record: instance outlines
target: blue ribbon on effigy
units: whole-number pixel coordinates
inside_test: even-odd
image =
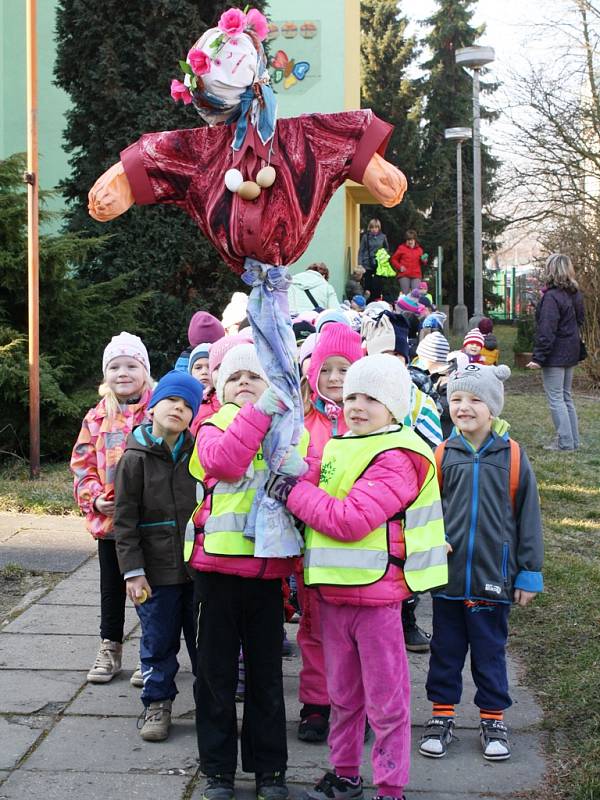
[[[286,412],[274,417],[262,444],[263,455],[272,472],[283,474],[286,466],[281,464],[290,447],[297,445],[302,434],[304,417],[300,393],[300,378],[296,355],[297,350],[290,317],[287,292],[292,280],[286,267],[268,265],[251,258],[246,258],[242,278],[252,289],[248,303],[247,316],[252,328],[258,357],[272,386],[286,406]],[[244,533],[255,541],[255,557],[283,557],[300,555],[302,540],[295,526],[292,516],[280,502],[268,497],[262,488],[256,494]]]

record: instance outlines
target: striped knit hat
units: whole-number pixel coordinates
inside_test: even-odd
[[[463,347],[469,344],[474,344],[479,345],[480,349],[484,347],[485,340],[483,335],[478,328],[474,328],[467,333],[464,338],[463,343]]]
[[[434,331],[423,338],[417,347],[416,352],[419,357],[434,362],[445,362],[450,351],[449,341],[438,331]]]

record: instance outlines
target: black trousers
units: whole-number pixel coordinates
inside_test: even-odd
[[[283,625],[281,580],[261,580],[217,573],[197,572],[195,577],[196,601],[198,607],[197,640],[197,670],[195,690],[197,735],[201,769],[207,775],[237,772],[237,722],[235,696],[237,685],[239,648],[243,646],[246,682],[241,741],[242,769],[246,772],[285,772],[287,765],[286,723],[283,690],[282,663],[282,645]]]
[[[101,638],[116,642],[122,643],[124,630],[126,591],[125,582],[120,571],[116,551],[116,544],[114,540],[104,539],[97,539],[100,572],[101,615],[100,624],[100,634]]]

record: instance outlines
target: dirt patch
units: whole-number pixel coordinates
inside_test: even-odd
[[[28,594],[34,592],[36,597],[40,596],[59,582],[65,575],[58,573],[33,573],[11,563],[0,569],[0,625],[19,613],[18,606]]]

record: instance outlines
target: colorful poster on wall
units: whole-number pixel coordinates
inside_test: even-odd
[[[269,71],[275,92],[292,92],[296,94],[304,94],[321,79],[321,45],[320,22],[316,20],[275,20],[270,22],[268,39],[269,45]]]

